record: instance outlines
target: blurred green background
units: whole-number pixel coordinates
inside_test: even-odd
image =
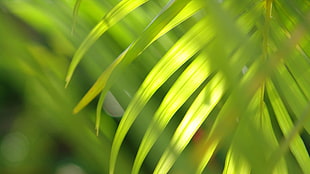
[[[154,1],[137,10],[112,28],[104,35],[96,43],[87,53],[74,75],[71,84],[65,89],[65,76],[74,53],[90,31],[102,17],[119,2],[113,0],[109,1],[83,1],[75,20],[73,12],[76,0],[60,0],[52,1],[30,0],[22,1],[0,0],[0,122],[0,174],[22,174],[47,173],[65,174],[108,173],[108,166],[112,139],[120,118],[113,118],[104,113],[105,117],[101,118],[101,128],[99,136],[95,136],[95,119],[96,101],[91,103],[88,107],[78,114],[74,115],[72,111],[74,107],[104,69],[140,34],[147,25],[159,12],[164,5],[166,1]],[[141,61],[135,61],[125,73],[120,77],[111,90],[123,107],[127,106],[146,74],[163,54],[157,50],[159,46],[161,50],[167,50],[177,37],[164,37],[160,42],[150,48],[148,52],[141,55]],[[126,146],[125,154],[118,172],[122,173],[129,170],[132,160],[136,143],[129,140]],[[143,58],[153,58],[144,62]],[[131,136],[136,136],[135,130]]]
[[[107,166],[111,139],[117,122],[107,116],[104,122],[106,133],[102,133],[96,138],[94,128],[94,105],[76,116],[72,114],[73,107],[102,70],[108,65],[121,50],[121,46],[112,43],[106,44],[99,44],[86,56],[94,60],[83,64],[71,86],[64,88],[64,81],[67,68],[75,50],[90,29],[97,21],[113,4],[107,1],[99,2],[86,2],[81,9],[74,33],[71,32],[73,24],[73,11],[74,1],[0,1],[0,8],[0,119],[0,174],[20,174],[49,173],[66,174],[107,173]],[[113,32],[103,39],[111,39]],[[103,60],[102,55],[106,56]],[[103,5],[96,3],[105,3]]]
[[[200,161],[208,163],[205,173],[236,173],[240,172],[251,173],[250,166],[258,173],[266,169],[259,165],[264,165],[269,161],[265,157],[273,154],[279,165],[271,164],[270,171],[275,167],[288,173],[302,173],[310,170],[309,147],[310,140],[308,132],[310,128],[308,122],[299,123],[301,117],[308,121],[310,89],[309,28],[310,1],[299,1],[292,5],[287,1],[274,1],[274,18],[268,19],[265,4],[272,1],[197,1],[199,7],[191,6],[202,10],[186,18],[140,53],[134,59],[114,81],[111,91],[122,107],[126,108],[147,75],[157,63],[168,51],[182,37],[199,22],[206,20],[211,31],[197,32],[205,45],[189,43],[188,48],[175,48],[179,51],[197,49],[190,60],[181,65],[156,92],[142,112],[143,117],[136,120],[125,139],[117,163],[116,174],[130,173],[141,140],[146,131],[157,108],[166,96],[167,92],[184,71],[201,55],[206,57],[204,61],[210,60],[210,73],[186,99],[169,124],[164,135],[154,146],[139,173],[152,173],[162,153],[168,145],[175,130],[199,93],[220,74],[224,78],[218,81],[225,85],[223,89],[212,86],[205,94],[212,96],[201,105],[211,102],[213,92],[220,91],[220,96],[208,112],[201,125],[197,124],[193,130],[201,126],[198,132],[198,142],[209,133],[211,138],[204,144],[190,142],[181,157],[172,171],[176,173],[191,173]],[[149,24],[166,9],[170,8],[166,0],[150,1],[138,8],[107,30],[86,53],[75,72],[69,86],[65,88],[65,77],[70,63],[75,52],[92,29],[119,1],[111,0],[82,0],[78,11],[74,12],[75,0],[0,0],[0,174],[91,174],[108,173],[112,143],[118,125],[121,119],[104,110],[98,137],[95,131],[95,121],[97,98],[78,114],[72,114],[72,110],[104,70],[133,42],[143,34]],[[209,153],[206,146],[218,141],[222,141],[217,150],[211,150],[211,159],[202,159],[204,154]],[[253,87],[254,91],[248,90],[247,86]],[[302,34],[302,39],[293,38]],[[294,138],[288,139],[291,132]],[[243,68],[250,69],[248,74]],[[271,58],[280,59],[273,62]]]

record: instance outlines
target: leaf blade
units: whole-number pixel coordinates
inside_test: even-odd
[[[112,146],[112,152],[113,156],[117,156],[117,153],[125,136],[133,122],[146,104],[152,96],[168,78],[198,51],[212,38],[212,34],[208,34],[209,38],[206,37],[202,39],[197,33],[209,33],[209,30],[205,26],[203,21],[195,26],[177,42],[157,64],[148,75],[132,100],[124,114],[117,131],[115,136],[115,140]]]
[[[91,88],[83,97],[74,109],[74,113],[78,112],[82,109],[99,94],[101,90],[108,91],[112,83],[113,79],[116,79],[127,65],[129,64],[141,54],[144,50],[147,47],[153,42],[160,37],[159,33],[166,34],[161,31],[165,30],[167,32],[172,29],[176,25],[167,25],[178,13],[179,11],[183,9],[187,2],[179,2],[176,7],[173,6],[173,9],[171,9],[166,13],[163,12],[162,15],[158,16],[138,39],[134,42],[114,61],[100,76],[95,83]],[[179,22],[181,22],[193,15],[194,12],[198,11],[197,6],[193,6],[196,10],[192,11],[193,13],[189,14],[184,14],[183,18],[179,18]],[[175,8],[181,8],[179,10],[175,10]],[[169,26],[168,30],[167,26]],[[187,0],[185,1],[191,1]]]
[[[212,79],[204,88],[197,97],[185,115],[183,119],[176,130],[171,140],[169,148],[167,148],[159,161],[155,169],[154,173],[168,173],[169,169],[170,169],[180,153],[182,152],[203,122],[205,121],[209,114],[212,110],[217,104],[220,100],[224,93],[225,87],[223,82],[223,78],[220,74],[216,74]]]
[[[278,121],[280,127],[285,137],[287,137],[289,133],[292,129],[293,127],[293,123],[283,103],[280,98],[280,97],[275,88],[272,82],[269,81],[267,84],[268,94],[271,99],[271,103],[276,114],[276,117]],[[304,143],[299,135],[295,135],[297,136],[292,140],[291,139],[290,148],[291,152],[293,153],[297,160],[300,166],[304,173],[308,173],[310,170],[310,159]]]
[[[103,33],[135,9],[148,1],[149,0],[135,0],[133,4],[131,0],[123,0],[114,7],[110,12],[106,14],[100,22],[95,26],[82,43],[79,47],[75,53],[71,62],[69,66],[65,80],[66,84],[65,85],[66,88],[68,86],[70,81],[77,66],[82,59],[84,55],[87,51]],[[74,14],[77,13],[78,8],[81,0],[77,0],[75,5],[74,12]]]
[[[185,102],[202,83],[210,75],[212,71],[210,67],[208,59],[202,55],[201,55],[196,58],[182,74],[174,84],[165,97],[162,102],[160,106],[153,117],[153,121],[147,130],[143,138],[138,151],[133,167],[133,173],[138,173],[139,170],[146,156],[158,138],[160,134],[166,126],[175,113]]]

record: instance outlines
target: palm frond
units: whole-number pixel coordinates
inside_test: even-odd
[[[101,93],[97,108],[96,125],[97,131],[104,130],[104,136],[113,139],[110,159],[103,163],[110,173],[115,173],[118,165],[124,165],[120,161],[121,147],[126,145],[125,136],[139,142],[135,159],[123,163],[127,166],[132,166],[132,173],[143,173],[143,163],[156,173],[180,172],[176,167],[185,159],[193,173],[212,172],[212,159],[217,157],[219,153],[225,154],[225,160],[215,172],[234,173],[288,173],[295,172],[310,173],[309,148],[305,141],[309,141],[310,65],[309,52],[310,6],[309,1],[299,0],[292,2],[287,0],[239,1],[211,0],[207,1],[195,0],[150,1],[146,0],[122,0],[107,12],[101,11],[106,14],[91,30],[90,22],[97,20],[85,17],[76,27],[78,9],[83,7],[83,3],[79,0],[71,3],[65,1],[58,3],[73,7],[73,19],[67,18],[68,24],[71,19],[77,31],[80,27],[86,37],[81,43],[74,55],[67,72],[66,81],[67,86],[79,63],[94,77],[99,75],[102,70],[96,63],[101,61],[101,65],[110,64],[99,77],[89,90],[74,108],[74,113],[78,113]],[[65,35],[70,33],[70,30],[57,21],[57,17],[45,14],[43,8],[48,10],[48,6],[42,2],[35,5],[25,1],[17,3],[24,10],[20,12],[14,2],[2,2],[15,14],[42,32],[52,31],[53,25],[45,21],[52,21],[60,31],[54,31],[50,38],[57,36],[67,43],[68,50],[72,50],[76,43],[80,41],[76,38],[69,40]],[[122,76],[133,76],[146,76],[136,81],[142,82],[137,91],[128,95],[130,99],[120,101],[126,109],[115,133],[105,130],[113,121],[103,113],[104,121],[100,120],[102,116],[102,105],[107,92],[116,88],[114,83],[125,88],[131,86],[118,81]],[[46,61],[40,60],[39,56],[54,57],[45,50],[29,45],[31,59],[42,69],[49,63],[58,80],[62,75],[51,57]],[[163,133],[171,131],[169,125],[172,121],[176,125],[169,140],[165,140],[167,145],[155,160],[147,160],[148,155],[157,147]],[[130,131],[142,117],[150,117],[151,121],[141,137],[130,137]],[[159,100],[159,107],[152,106],[155,111],[153,115],[144,115],[143,111],[152,99]],[[191,140],[200,128],[209,133],[201,138],[197,147],[192,145]],[[139,26],[144,31],[137,31],[134,26],[125,23],[137,23],[129,19],[135,14],[146,18],[139,18],[144,25]],[[92,60],[80,61],[98,44],[97,58]],[[153,4],[159,5],[161,9],[154,17],[144,10]],[[38,69],[31,69],[38,76],[48,89],[50,76],[40,74]],[[197,151],[194,163],[181,155],[191,155],[191,151]],[[129,71],[136,62],[141,70],[144,64],[147,70]],[[94,1],[89,3],[107,9],[108,5]],[[125,42],[120,41],[119,31],[126,33]],[[160,98],[154,94],[160,91],[164,93]],[[81,15],[91,13],[90,11],[81,11]],[[141,34],[132,36],[130,30]],[[55,102],[51,108],[58,107]],[[47,23],[39,26],[38,23]],[[97,67],[96,71],[91,68]],[[173,119],[179,117],[178,121]],[[101,123],[104,127],[100,128]]]
[[[164,27],[188,4],[185,2],[181,2],[171,6],[171,8],[168,8],[161,13],[141,35],[138,39],[134,42],[116,59],[98,79],[96,82],[83,98],[81,100],[77,106],[75,107],[74,112],[76,113],[84,107],[91,101],[104,89],[105,94],[111,85],[110,80],[115,78],[121,73],[123,68],[127,66],[130,63],[148,46],[155,40],[160,37],[164,33],[169,31],[173,26],[168,25],[169,27],[168,29]],[[190,16],[179,19],[181,21],[185,19]]]
[[[77,112],[93,99],[103,88],[105,92],[110,88],[112,83],[107,84],[102,82],[117,78],[118,68],[123,68],[133,61],[148,46],[177,25],[182,25],[181,22],[189,18],[201,9],[204,13],[197,25],[188,31],[184,35],[157,64],[149,74],[128,107],[116,133],[114,142],[112,147],[110,173],[114,172],[118,152],[128,131],[145,105],[162,84],[178,69],[199,50],[206,48],[188,67],[166,94],[142,140],[133,167],[133,173],[138,173],[142,163],[163,130],[176,112],[193,93],[208,77],[210,73],[220,71],[204,87],[184,117],[171,140],[170,145],[166,150],[155,168],[155,172],[160,173],[168,172],[179,155],[187,145],[194,134],[203,123],[224,93],[229,96],[218,115],[210,133],[205,142],[206,149],[197,168],[197,174],[202,172],[216,149],[223,138],[231,134],[238,139],[238,135],[245,136],[238,130],[242,125],[233,120],[245,120],[243,124],[254,122],[257,130],[252,133],[258,136],[276,151],[281,145],[274,132],[270,117],[274,115],[285,137],[294,129],[290,114],[286,108],[290,107],[297,120],[308,104],[309,100],[308,87],[309,81],[304,78],[296,78],[309,71],[309,64],[307,55],[299,44],[303,36],[308,34],[305,30],[308,24],[307,18],[299,14],[295,16],[296,9],[287,6],[288,2],[271,1],[267,0],[263,2],[250,2],[242,1],[241,5],[248,6],[245,10],[233,3],[213,1],[204,2],[200,1],[171,1],[164,9],[152,22],[136,41],[132,43],[104,73],[77,107]],[[252,170],[263,173],[264,169],[259,169],[258,165],[267,162],[262,159],[258,162],[251,161],[251,156],[236,153],[236,145],[232,144],[226,160],[225,173],[244,172],[248,173]],[[301,138],[295,130],[296,140],[290,139],[291,149],[304,173],[308,171],[309,155]],[[283,157],[275,157],[278,159],[266,171],[288,172]],[[201,8],[195,7],[189,15],[182,13],[182,9],[192,3]],[[247,112],[248,104],[254,97],[257,101],[252,112]],[[247,114],[257,117],[256,121],[248,121]],[[289,13],[288,23],[281,23],[287,13]],[[283,58],[295,51],[295,58]],[[240,75],[243,68],[249,68],[245,75]],[[195,67],[197,60],[206,63]],[[306,122],[303,127],[309,132],[309,126]],[[273,151],[266,151],[264,157],[270,155]],[[232,17],[231,13],[237,13],[237,20]],[[302,65],[295,59],[301,59],[305,63]],[[298,24],[292,16],[296,17],[302,24]],[[304,67],[304,71],[298,71],[299,66]],[[212,67],[210,72],[204,74],[208,68]],[[267,97],[271,104],[266,106]],[[204,41],[194,36],[203,37]],[[276,114],[271,114],[269,108]],[[263,129],[263,134],[257,133]],[[174,24],[168,22],[176,20]],[[224,92],[224,88],[231,92]],[[210,96],[206,97],[206,90]],[[164,28],[167,24],[171,27]],[[274,16],[280,19],[274,20]],[[198,40],[200,45],[195,44]],[[101,100],[103,101],[104,91]],[[277,161],[281,161],[278,166]],[[276,87],[271,84],[275,83]]]
[[[143,4],[144,3],[148,1],[146,0],[138,0],[133,3],[131,1],[127,0],[128,1],[122,1],[113,8],[110,12],[106,14],[103,18],[89,34],[76,52],[70,64],[66,78],[66,85],[67,87],[69,83],[76,67],[83,57],[85,53],[98,38],[106,31],[116,23],[127,15],[132,11]],[[74,11],[76,17],[76,15],[80,1],[78,0],[76,3]]]

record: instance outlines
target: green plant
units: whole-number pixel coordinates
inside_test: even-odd
[[[310,173],[310,161],[306,143],[309,139],[310,124],[309,81],[310,68],[309,49],[310,3],[305,0],[290,1],[284,0],[247,1],[193,0],[150,1],[146,0],[100,1],[83,1],[77,0],[74,6],[72,1],[58,1],[50,8],[47,2],[31,1],[17,2],[3,1],[5,6],[39,31],[46,32],[55,57],[74,54],[67,73],[66,80],[67,92],[87,88],[95,78],[99,77],[89,90],[74,108],[74,112],[83,115],[95,115],[92,107],[78,113],[100,94],[95,121],[98,138],[102,144],[96,144],[96,148],[105,148],[106,156],[111,153],[110,158],[98,159],[103,161],[103,171],[113,173],[131,173],[165,173],[169,171],[173,173],[218,173],[222,171],[226,173]],[[105,96],[110,90],[125,109],[125,113],[118,124],[102,110]],[[61,91],[58,100],[70,96],[60,86],[66,68],[63,63],[55,64],[54,74],[58,74],[56,91]],[[45,64],[39,60],[40,55],[50,55],[46,50],[30,45],[30,53],[44,68]],[[73,92],[67,104],[60,107],[66,110],[62,115],[70,115],[70,110],[82,91]],[[74,7],[73,18],[68,18],[70,9],[62,10],[63,14],[52,14],[60,7]],[[80,122],[68,127],[73,134],[68,133],[68,137],[73,136]],[[190,142],[197,131],[204,134],[196,141]],[[82,83],[78,80],[85,72],[92,80],[82,77],[86,84]],[[45,82],[47,77],[38,77],[40,82],[49,84],[56,79]],[[16,10],[16,6],[21,6],[30,11],[22,12]],[[73,73],[80,63],[84,72]],[[84,143],[77,136],[73,142]],[[84,136],[95,138],[93,134],[85,133]],[[63,27],[63,23],[72,23],[73,29],[68,24]],[[54,22],[42,24],[47,19]],[[59,49],[57,43],[65,43]],[[48,91],[51,95],[58,92]],[[50,13],[44,12],[48,8]],[[58,99],[51,99],[51,103]],[[81,61],[84,57],[89,59]],[[85,147],[93,149],[90,145]],[[56,122],[62,117],[57,117]],[[91,28],[99,20],[95,27]]]

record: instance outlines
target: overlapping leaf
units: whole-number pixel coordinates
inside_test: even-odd
[[[117,78],[117,77],[127,65],[137,58],[138,55],[141,54],[144,49],[166,32],[172,29],[176,24],[180,23],[194,14],[199,9],[197,5],[189,2],[191,1],[189,0],[181,2],[177,1],[171,4],[172,5],[168,4],[168,8],[165,9],[148,27],[135,42],[134,42],[113,62],[101,75],[91,88],[85,95],[77,105],[74,109],[74,113],[76,113],[86,106],[92,100],[103,90],[104,95],[109,89],[112,84],[112,81]],[[175,18],[179,14],[186,5],[189,5],[179,18]],[[174,18],[178,21],[172,20]]]
[[[158,163],[155,169],[154,173],[168,173],[169,169],[170,169],[180,153],[182,152],[196,132],[201,125],[206,119],[209,115],[212,110],[217,104],[221,98],[225,90],[225,85],[223,81],[223,77],[218,73],[204,88],[197,97],[185,115],[181,123],[180,123],[173,136],[169,146],[165,151]]]
[[[273,129],[271,119],[265,103],[263,103],[263,107],[259,106],[261,105],[260,101],[261,99],[260,92],[259,90],[253,98],[253,100],[250,104],[248,109],[251,110],[252,114],[248,114],[248,119],[246,122],[246,126],[251,127],[246,130],[240,131],[234,135],[233,142],[228,153],[226,157],[226,162],[225,166],[224,173],[252,173],[250,172],[259,173],[266,173],[266,168],[262,168],[261,166],[268,163],[267,159],[272,153],[275,149],[279,148],[279,144]],[[282,159],[276,166],[273,172],[278,173],[289,173],[284,159]],[[247,134],[254,138],[250,142],[248,137],[246,138],[245,134]],[[256,149],[255,152],[251,150]],[[240,123],[238,127],[241,127]]]
[[[200,54],[182,74],[168,92],[154,116],[153,121],[144,136],[135,160],[132,173],[139,173],[142,163],[159,136],[175,113],[208,76],[210,66],[219,71],[201,92],[188,111],[176,131],[168,147],[161,158],[155,169],[155,173],[167,173],[173,165],[178,156],[184,149],[196,131],[206,118],[223,94],[221,85],[224,80],[229,90],[228,98],[217,117],[210,133],[204,143],[206,148],[196,172],[202,173],[218,145],[228,135],[235,134],[237,139],[244,135],[236,130],[243,128],[250,119],[255,128],[252,133],[272,147],[264,152],[261,157],[266,157],[272,149],[277,153],[269,159],[276,159],[265,169],[258,169],[259,163],[266,163],[266,158],[253,159],[251,155],[247,154],[232,146],[227,155],[224,172],[228,173],[257,171],[278,172],[283,173],[287,172],[287,167],[282,156],[285,151],[280,150],[288,146],[295,157],[303,172],[309,172],[309,156],[304,144],[298,133],[303,127],[309,132],[309,123],[299,124],[293,125],[292,119],[306,119],[305,112],[309,102],[309,91],[310,83],[305,74],[309,74],[308,52],[304,50],[306,45],[299,44],[306,31],[310,19],[300,14],[305,12],[307,8],[299,10],[301,3],[292,4],[288,2],[283,3],[275,2],[277,6],[273,16],[273,1],[255,2],[240,1],[241,6],[252,4],[251,8],[244,9],[238,7],[231,2],[213,1],[176,1],[170,2],[156,18],[150,24],[137,40],[130,45],[103,73],[77,106],[75,112],[80,110],[102,91],[98,107],[97,120],[100,116],[101,104],[106,92],[111,87],[112,83],[127,65],[133,61],[151,44],[186,19],[190,17],[201,8],[204,8],[207,15],[201,17],[200,22],[184,35],[157,64],[147,77],[128,107],[116,133],[112,148],[110,166],[110,173],[114,172],[118,153],[125,136],[139,114],[153,95],[173,73],[195,54],[204,47],[213,35],[215,36],[206,52]],[[272,110],[275,114],[279,125],[286,139],[283,144],[276,137],[271,122]],[[238,14],[236,20],[230,16],[229,8],[235,8]],[[82,55],[97,38],[93,37],[93,39],[83,52],[78,54]],[[270,103],[267,110],[265,99],[267,92]],[[254,100],[252,111],[248,112],[249,103]],[[249,71],[240,76],[242,68],[249,68]],[[214,97],[213,95],[217,95],[211,103],[205,101]],[[248,115],[253,115],[257,120],[248,118]],[[292,53],[297,54],[291,58],[287,55]],[[242,119],[243,123],[238,125],[238,119]],[[203,42],[200,35],[207,39]],[[212,26],[210,30],[203,26]],[[264,83],[268,80],[266,90]],[[282,62],[286,63],[286,67],[282,66]],[[289,114],[288,110],[292,111],[293,115]],[[217,74],[222,74],[220,79]],[[145,1],[139,1],[142,5]],[[273,79],[269,79],[274,74]],[[286,20],[285,16],[289,16]]]
[[[164,27],[161,31],[149,44],[150,44],[156,40],[170,30],[186,19],[191,16],[195,13],[201,8],[197,3],[192,1],[173,19],[172,20],[169,24]],[[108,88],[106,86],[106,90],[102,91],[102,92],[99,99],[97,107],[96,122],[96,128],[98,134],[100,123],[101,110],[105,96],[105,93]],[[189,45],[190,45],[189,50],[192,51],[197,51],[196,48],[192,49],[190,44],[187,44],[187,42],[192,43],[194,39],[192,38],[197,37],[197,33],[199,33],[199,31],[194,31],[194,34],[193,34],[186,39],[185,40],[187,41],[182,41],[183,43],[184,45],[179,45],[178,47],[181,48],[185,47],[184,44]],[[170,62],[175,63],[176,59],[172,59],[168,58],[172,55],[167,54],[165,57],[170,59]],[[126,126],[129,128],[132,122],[127,121]],[[130,114],[132,119],[133,121],[135,117],[135,115]],[[187,59],[183,61],[180,61],[182,62],[176,61],[181,64],[180,65],[186,61]],[[127,120],[127,115],[126,113],[123,120]],[[118,132],[124,132],[121,127],[123,126],[120,126],[120,131]],[[176,48],[172,54],[176,54],[177,49]],[[137,104],[132,104],[136,107],[134,108],[140,108],[136,106],[138,105]],[[173,69],[174,68],[168,67],[172,69],[171,73],[174,73]],[[178,55],[175,55],[175,57],[182,54],[183,53],[178,53]],[[163,66],[165,64],[168,62],[163,62]],[[132,103],[135,103],[134,100],[133,98]],[[200,22],[205,24],[205,21]],[[159,63],[159,66],[162,66],[162,64]],[[207,37],[205,41],[208,41]],[[200,44],[204,45],[204,42]],[[166,69],[168,68],[162,67],[160,67]],[[103,75],[107,77],[107,74]],[[161,79],[165,79],[162,76]],[[123,138],[119,138],[120,141]],[[177,66],[171,66],[174,67],[179,67]],[[160,74],[156,73],[158,77],[158,75]],[[130,110],[130,107],[127,109]],[[190,55],[189,57],[186,58],[190,58]],[[130,111],[127,112],[130,113]],[[149,77],[152,78],[154,77]]]
[[[287,137],[291,130],[293,129],[294,125],[292,120],[288,112],[274,86],[271,82],[268,82],[267,85],[268,95],[270,98],[271,104],[275,112],[276,117],[279,125],[285,137]],[[304,143],[299,135],[295,135],[297,136],[293,138],[290,143],[290,149],[293,154],[297,160],[300,166],[304,173],[309,173],[310,171],[310,158]]]
[[[199,50],[212,38],[213,34],[209,31],[207,26],[204,25],[206,21],[202,21],[197,24],[172,47],[169,51],[157,64],[152,70],[146,78],[141,87],[137,92],[124,114],[123,118],[121,121],[115,136],[115,140],[112,147],[112,154],[110,155],[116,156],[111,159],[116,158],[118,151],[125,136],[134,121],[138,115],[152,96],[168,78]],[[203,38],[202,38],[198,33],[203,34],[208,36]]]
[[[75,69],[83,57],[83,56],[86,52],[97,39],[106,31],[112,26],[127,15],[132,11],[143,4],[144,3],[148,1],[149,0],[137,0],[133,1],[129,0],[123,0],[118,4],[108,13],[103,18],[93,29],[85,39],[78,49],[75,53],[72,60],[67,73],[66,80],[66,85],[67,87],[71,79]],[[75,6],[74,11],[75,17],[77,14],[78,8],[80,4],[80,0],[78,0]]]
[[[153,121],[150,125],[145,134],[140,145],[133,167],[133,173],[138,173],[139,170],[146,156],[158,138],[160,134],[166,126],[170,120],[176,112],[195,91],[206,79],[212,71],[210,67],[209,60],[202,55],[201,55],[196,58],[182,74],[174,84],[166,95],[153,117]]]

